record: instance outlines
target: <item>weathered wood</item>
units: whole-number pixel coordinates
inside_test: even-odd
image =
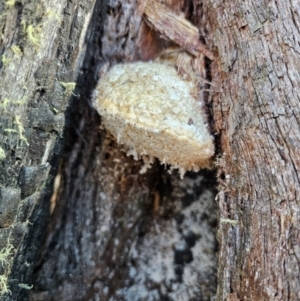
[[[52,193],[53,179],[57,171],[62,148],[62,135],[65,122],[65,113],[71,93],[72,84],[64,85],[76,81],[86,50],[85,39],[91,15],[95,1],[86,1],[81,5],[65,1],[29,1],[2,1],[0,5],[0,26],[1,30],[0,109],[1,114],[0,127],[0,211],[0,288],[1,300],[26,300],[32,282],[31,275],[44,238],[49,214],[49,201]]]
[[[90,25],[94,34],[91,38],[83,68],[86,72],[80,77],[78,87],[81,97],[73,103],[68,126],[63,134],[66,140],[63,161],[60,171],[60,186],[53,199],[55,207],[52,215],[48,238],[40,264],[36,267],[34,285],[30,300],[193,300],[210,300],[216,294],[216,256],[217,248],[215,236],[217,209],[215,200],[215,176],[214,172],[190,173],[181,181],[177,172],[170,175],[158,162],[145,174],[139,174],[144,162],[134,160],[125,153],[109,134],[100,129],[100,121],[97,113],[90,105],[91,93],[95,87],[98,70],[108,62],[112,64],[117,62],[130,61],[144,56],[140,33],[141,18],[135,1],[110,1],[104,10],[107,14],[103,29],[99,30],[96,17]]]
[[[100,68],[106,62],[130,61],[141,58],[151,58],[165,43],[149,34],[150,38],[142,41],[139,32],[141,19],[135,1],[110,1],[106,7],[101,1],[97,2],[90,26],[89,21],[94,2],[78,4],[52,2],[37,6],[33,1],[8,7],[13,13],[1,15],[1,26],[4,30],[5,54],[2,58],[1,107],[4,116],[1,121],[2,170],[1,174],[1,248],[5,261],[0,266],[12,292],[2,298],[24,300],[27,291],[18,284],[30,285],[29,278],[46,223],[49,195],[61,142],[56,142],[64,125],[63,114],[68,98],[58,81],[73,82],[80,73],[78,92],[81,96],[68,113],[69,123],[64,135],[66,142],[60,175],[61,183],[53,201],[54,210],[42,260],[36,269],[34,290],[30,296],[31,300],[145,300],[157,299],[208,300],[214,295],[215,243],[213,238],[215,222],[214,202],[204,201],[208,195],[212,196],[212,183],[205,184],[212,175],[189,174],[182,183],[175,175],[168,175],[158,164],[144,176],[139,174],[142,163],[128,158],[107,134],[99,130],[99,118],[88,102]],[[217,160],[220,186],[219,201],[221,211],[219,279],[218,300],[296,300],[300,298],[299,287],[299,132],[299,26],[297,17],[300,12],[296,2],[270,1],[266,4],[258,0],[254,2],[223,1],[187,2],[184,11],[198,27],[208,46],[219,58],[210,64],[210,74],[215,92],[211,96],[216,135],[221,157]],[[49,45],[36,43],[31,26],[40,25]],[[23,56],[17,60],[10,50],[11,42],[22,45]],[[163,279],[154,277],[153,265],[168,272]],[[144,49],[149,41],[154,42],[148,52]],[[107,17],[103,29],[101,25],[103,15]],[[199,265],[207,259],[211,266]],[[191,283],[184,275],[193,275]],[[202,241],[209,249],[200,248]],[[85,41],[89,42],[86,56]],[[84,67],[79,70],[84,57]],[[28,45],[29,37],[34,45]],[[50,4],[50,13],[45,13]]]
[[[209,46],[215,46],[219,53],[219,60],[213,62],[211,74],[216,92],[212,99],[216,133],[219,137],[222,156],[218,162],[220,187],[219,200],[222,218],[236,220],[238,224],[221,223],[219,236],[221,245],[219,264],[219,276],[218,300],[300,300],[299,278],[300,272],[299,258],[300,254],[299,243],[299,199],[300,141],[299,88],[300,50],[299,19],[300,9],[298,1],[206,1],[204,8],[204,15],[207,19],[209,37],[207,41]]]

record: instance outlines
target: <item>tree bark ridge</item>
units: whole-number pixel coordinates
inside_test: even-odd
[[[40,250],[49,215],[49,202],[52,191],[53,179],[56,173],[62,148],[62,135],[65,122],[65,112],[72,91],[62,87],[62,82],[70,84],[76,80],[85,50],[85,38],[88,27],[83,25],[89,22],[90,15],[93,10],[94,1],[86,1],[84,6],[55,0],[53,1],[8,1],[0,3],[0,26],[3,33],[0,46],[1,59],[0,108],[2,116],[0,123],[1,159],[0,184],[0,205],[1,209],[0,222],[0,253],[6,254],[1,266],[1,283],[0,288],[1,300],[25,300],[31,287],[31,275]]]
[[[217,93],[212,97],[215,122],[215,128],[220,140],[222,156],[218,161],[220,189],[219,198],[221,217],[238,221],[238,225],[220,223],[221,248],[219,266],[219,279],[218,300],[295,300],[300,298],[299,283],[299,249],[297,245],[299,241],[299,148],[300,144],[299,137],[299,68],[299,25],[294,17],[300,12],[295,2],[256,1],[255,3],[248,1],[215,1],[208,6],[210,14],[206,15],[212,30],[208,39],[218,50],[220,59],[212,64],[212,76],[214,86],[220,87],[221,93]]]

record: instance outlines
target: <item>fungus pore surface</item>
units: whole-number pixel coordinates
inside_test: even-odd
[[[118,142],[126,146],[129,154],[133,155],[135,159],[146,156],[149,158],[156,157],[164,164],[170,164],[172,168],[179,168],[181,175],[187,170],[197,171],[201,168],[209,167],[214,151],[213,139],[209,132],[205,121],[205,117],[200,103],[191,95],[195,94],[196,87],[194,81],[185,81],[178,74],[173,66],[151,62],[136,62],[115,65],[101,78],[95,92],[93,102],[94,106],[102,117],[102,121],[105,127],[116,137]]]

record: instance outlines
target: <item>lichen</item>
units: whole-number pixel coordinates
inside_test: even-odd
[[[8,258],[11,254],[11,251],[15,248],[10,244],[9,243],[7,247],[2,249],[1,251],[0,249],[0,262],[2,266],[3,266],[3,265],[8,263]]]
[[[220,221],[220,223],[226,223],[230,224],[234,226],[238,224],[238,221],[236,220],[229,219],[225,218],[221,218]]]
[[[7,106],[10,102],[11,101],[7,98],[5,98],[1,101],[0,102],[0,108],[3,108],[6,113],[7,111]]]
[[[9,290],[7,282],[8,282],[8,279],[6,275],[0,275],[0,296],[5,294],[7,293],[11,293],[11,291]]]
[[[14,129],[8,128],[3,130],[5,131],[3,132],[12,133],[18,133],[18,131]]]
[[[33,287],[33,285],[29,286],[28,284],[23,283],[19,283],[18,285],[19,287],[27,290],[31,290]]]
[[[58,15],[56,11],[50,10],[48,10],[46,11],[44,16],[47,17],[54,17],[59,23],[61,20],[61,19],[59,15]]]
[[[1,61],[4,66],[6,66],[10,64],[11,63],[11,59],[9,59],[4,55],[1,56]]]
[[[6,157],[5,150],[4,152],[3,148],[0,147],[0,161],[4,160]]]
[[[25,104],[27,100],[28,97],[26,95],[21,98],[21,99],[13,101],[12,103],[16,105],[21,106]]]
[[[15,115],[15,124],[17,125],[20,139],[24,141],[28,146],[29,144],[26,137],[23,134],[25,130],[23,125],[20,119],[20,116],[19,115]]]
[[[15,56],[18,57],[20,57],[22,55],[22,51],[20,47],[16,45],[12,45],[10,48]]]
[[[74,82],[63,82],[61,81],[59,82],[64,89],[65,87],[65,91],[64,94],[68,95],[72,95],[71,94],[75,96],[76,95],[72,92],[74,91],[76,87],[76,83]]]
[[[27,37],[30,43],[36,47],[38,47],[40,46],[41,34],[41,27],[40,25],[36,26],[30,25],[26,28]]]
[[[7,0],[5,3],[6,6],[9,7],[9,8],[14,6],[16,2],[16,0]]]

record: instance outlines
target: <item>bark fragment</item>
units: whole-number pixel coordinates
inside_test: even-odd
[[[192,25],[191,23],[182,16],[178,15],[156,0],[148,0],[146,5],[144,9],[145,19],[149,26],[153,28],[160,33],[166,38],[176,43],[192,54],[198,57],[199,53],[202,53],[210,59],[213,60],[214,56],[212,52],[208,50],[206,46],[199,41],[199,31],[197,27]]]

